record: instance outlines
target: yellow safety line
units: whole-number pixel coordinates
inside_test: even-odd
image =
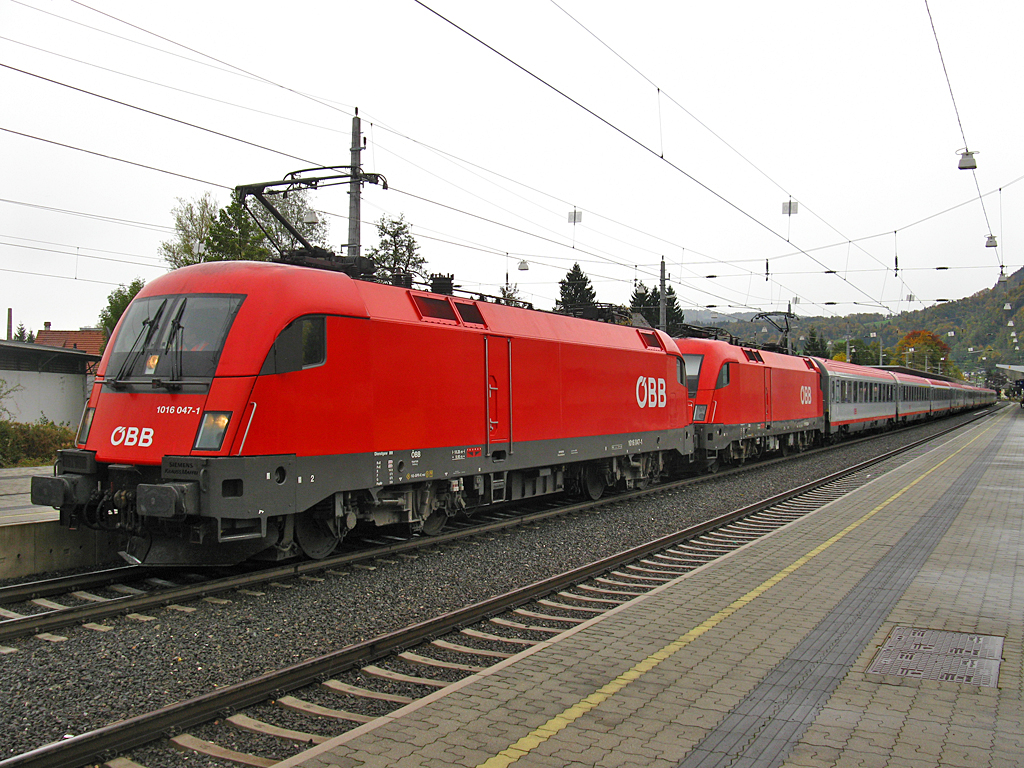
[[[641,661],[593,693],[549,720],[501,752],[478,765],[477,768],[503,768],[512,764],[640,677],[650,671],[704,634],[765,593],[896,500],[977,440],[990,429],[991,424],[960,448],[860,518],[750,591],[661,649]]]

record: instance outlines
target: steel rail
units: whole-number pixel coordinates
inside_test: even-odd
[[[9,585],[0,588],[0,605],[22,602],[38,598],[67,593],[73,591],[107,585],[125,580],[138,580],[150,577],[157,571],[143,566],[126,565],[95,571],[91,571],[78,574]]]
[[[74,624],[93,622],[129,612],[139,612],[185,601],[207,597],[276,580],[314,574],[323,570],[455,541],[600,507],[679,489],[696,483],[716,480],[747,471],[768,467],[795,458],[791,455],[748,464],[733,471],[687,478],[653,486],[645,489],[623,492],[594,501],[579,502],[503,520],[482,523],[462,529],[427,537],[417,537],[363,551],[336,556],[317,561],[303,561],[185,586],[168,588],[144,595],[128,595],[101,602],[0,621],[0,641],[47,632]],[[862,463],[868,466],[948,434],[992,413],[992,409],[985,409],[966,421]],[[787,493],[804,493],[807,489],[802,486]],[[849,446],[849,441],[832,447]]]
[[[563,590],[598,575],[761,511],[863,470],[939,438],[965,425],[961,424],[926,438],[731,512],[591,563],[405,628],[235,684],[82,734],[43,746],[26,753],[0,761],[0,768],[66,768],[101,760],[245,707],[250,706],[389,655],[397,649],[410,647],[476,623],[545,595]]]

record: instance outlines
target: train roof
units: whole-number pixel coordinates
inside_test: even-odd
[[[240,307],[217,367],[221,375],[249,375],[257,371],[264,360],[253,361],[253,349],[265,350],[285,325],[301,316],[317,314],[387,320],[401,323],[430,324],[525,338],[550,339],[568,342],[667,353],[677,352],[670,336],[660,331],[575,318],[569,316],[354,279],[343,273],[273,262],[223,261],[195,265],[174,270],[148,283],[139,294],[139,298],[181,294],[243,294],[247,297]],[[237,334],[245,335],[246,344],[232,344],[230,340]]]
[[[673,338],[676,346],[682,354],[703,354],[709,358],[724,362],[735,362],[755,364],[762,364],[774,368],[805,369],[810,367],[809,358],[738,345],[722,340],[689,337]]]

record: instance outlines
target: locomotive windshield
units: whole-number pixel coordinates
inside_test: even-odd
[[[685,363],[686,382],[690,398],[696,397],[698,389],[698,383],[704,355],[692,354],[683,354],[683,358]]]
[[[116,383],[128,380],[151,380],[156,385],[172,383],[183,379],[212,378],[226,337],[244,297],[240,295],[194,295],[186,295],[149,297],[133,301],[126,313],[113,344],[107,370],[107,380]]]

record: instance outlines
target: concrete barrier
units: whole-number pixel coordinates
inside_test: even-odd
[[[0,526],[0,578],[22,578],[47,572],[101,565],[123,565],[124,561],[117,553],[122,546],[116,536],[103,532],[86,529],[71,531],[60,526],[56,520],[46,522],[22,523]]]

